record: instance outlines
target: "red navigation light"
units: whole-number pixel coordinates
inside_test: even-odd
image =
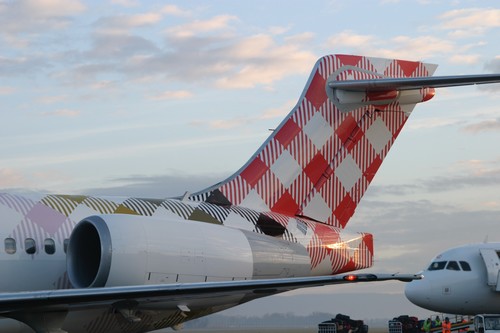
[[[431,99],[435,96],[435,89],[431,87],[432,88],[425,88],[424,90],[423,101],[427,101]]]
[[[345,277],[344,275],[344,280],[350,281],[353,282],[351,281],[356,281],[358,279],[357,275],[346,275]]]

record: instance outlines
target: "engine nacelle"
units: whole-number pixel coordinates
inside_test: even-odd
[[[71,235],[67,255],[67,265],[68,277],[75,288],[171,283],[253,279],[310,275],[310,259],[306,249],[302,246],[264,235],[214,224],[165,217],[161,218],[130,215],[116,214],[93,216],[84,219],[76,226]]]

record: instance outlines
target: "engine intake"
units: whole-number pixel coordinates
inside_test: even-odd
[[[109,274],[111,266],[112,250],[111,237],[110,232],[103,218],[99,216],[91,216],[81,221],[75,228],[72,233],[68,247],[67,262],[69,278],[74,287],[78,288],[97,287],[101,287],[106,284]]]

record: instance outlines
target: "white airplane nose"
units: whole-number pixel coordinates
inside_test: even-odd
[[[405,295],[408,300],[414,304],[423,308],[427,308],[431,302],[430,294],[430,286],[428,282],[424,279],[420,280],[415,280],[406,284],[405,289]]]

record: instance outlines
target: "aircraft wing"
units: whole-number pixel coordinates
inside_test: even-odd
[[[333,89],[338,89],[350,91],[380,91],[397,89],[398,90],[410,90],[424,88],[435,88],[459,86],[494,83],[500,83],[500,74],[481,74],[479,75],[440,76],[426,77],[386,78],[359,80],[331,81],[329,83],[329,87]]]
[[[342,275],[294,278],[254,280],[214,282],[153,285],[75,289],[69,289],[7,293],[0,293],[0,316],[18,319],[33,327],[29,321],[31,317],[25,314],[55,312],[66,312],[89,309],[107,309],[111,308],[115,310],[130,309],[180,310],[189,312],[200,307],[213,306],[219,306],[226,303],[229,298],[235,302],[230,306],[241,304],[254,299],[301,288],[329,285],[394,280],[406,282],[421,278],[421,275],[405,274],[353,274]]]

